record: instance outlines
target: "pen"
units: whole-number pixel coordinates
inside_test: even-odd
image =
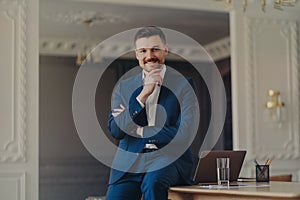
[[[261,178],[264,174],[267,169],[267,165],[268,166],[271,164],[272,160],[268,159],[265,164],[265,165],[261,171],[259,175],[259,178]]]
[[[256,161],[258,160],[254,159],[254,162],[261,172],[261,169],[260,164]]]

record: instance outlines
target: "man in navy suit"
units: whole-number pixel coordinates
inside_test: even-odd
[[[193,165],[191,152],[189,146],[196,133],[199,116],[198,104],[194,92],[191,88],[192,83],[177,72],[164,64],[165,58],[168,54],[168,48],[165,35],[161,29],[157,27],[145,27],[138,30],[134,39],[136,49],[135,51],[136,57],[142,70],[139,74],[119,82],[115,88],[112,99],[112,111],[109,118],[108,127],[109,131],[113,137],[119,140],[119,150],[116,154],[110,176],[109,185],[106,197],[107,200],[140,200],[142,196],[144,200],[168,200],[168,187],[175,185],[187,185],[192,184],[191,174]]]

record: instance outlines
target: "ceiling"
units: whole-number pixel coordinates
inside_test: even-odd
[[[100,41],[123,31],[148,25],[153,25],[175,30],[185,34],[197,41],[202,45],[206,45],[215,41],[229,36],[229,17],[228,13],[222,12],[203,11],[188,9],[169,8],[149,5],[130,5],[102,2],[89,2],[65,0],[58,1],[54,0],[40,0],[40,38],[68,40],[91,40]]]

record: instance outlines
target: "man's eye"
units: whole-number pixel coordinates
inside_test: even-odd
[[[143,53],[147,52],[145,51],[147,50],[141,50],[138,52]]]
[[[153,52],[161,50],[158,48],[153,48],[152,50]]]

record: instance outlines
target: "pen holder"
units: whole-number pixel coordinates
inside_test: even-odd
[[[256,165],[256,181],[259,182],[269,182],[269,165]]]

